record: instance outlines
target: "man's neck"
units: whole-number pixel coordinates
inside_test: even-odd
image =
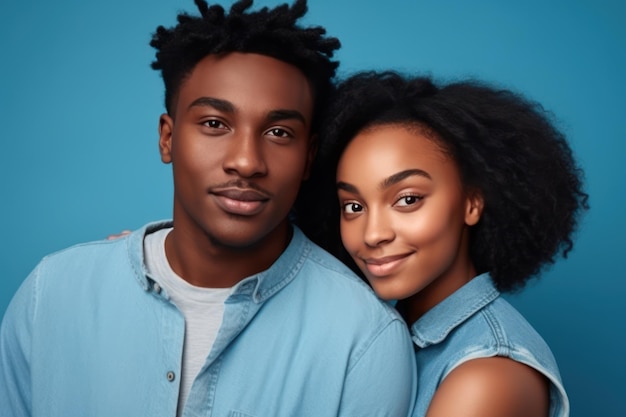
[[[197,233],[194,229],[179,225],[175,221],[173,230],[168,235],[165,242],[165,250],[168,262],[173,270],[190,284],[201,287],[214,288],[226,288],[231,287],[247,277],[268,269],[280,256],[289,244],[293,232],[288,220],[282,223],[261,241],[245,248],[232,248],[216,244],[210,237],[203,233]]]

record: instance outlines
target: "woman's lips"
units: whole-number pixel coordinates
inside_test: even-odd
[[[363,259],[366,268],[372,276],[381,277],[388,275],[392,273],[408,258],[410,254],[402,254],[400,255],[389,256],[378,258],[367,258]]]

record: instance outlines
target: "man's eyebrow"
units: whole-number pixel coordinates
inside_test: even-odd
[[[304,116],[301,112],[294,110],[282,109],[274,110],[269,112],[267,119],[270,122],[275,122],[285,120],[293,119],[301,121],[305,125],[307,124]]]
[[[230,113],[234,113],[236,110],[235,106],[229,101],[212,97],[200,97],[192,102],[188,107],[189,108],[200,106],[200,107],[205,106],[211,107],[223,112]],[[267,118],[268,122],[274,122],[284,120],[294,119],[299,121],[306,125],[306,120],[303,114],[297,110],[281,109],[269,111]]]
[[[230,113],[235,113],[235,106],[230,102],[226,100],[219,99],[211,97],[200,97],[192,102],[188,107],[189,109],[193,107],[200,106],[200,107],[205,106],[211,107],[223,112]]]
[[[427,172],[420,169],[410,169],[408,170],[401,171],[390,176],[385,179],[380,183],[379,187],[383,189],[391,186],[398,183],[403,180],[409,177],[414,176],[420,176],[424,177],[428,179],[433,179]]]

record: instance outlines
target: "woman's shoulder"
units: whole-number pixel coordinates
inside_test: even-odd
[[[428,408],[427,416],[431,417],[457,415],[480,415],[484,417],[505,415],[513,417],[520,416],[548,416],[550,404],[549,384],[544,375],[535,369],[516,361],[503,357],[498,356],[470,360],[458,366],[446,377],[438,388]]]

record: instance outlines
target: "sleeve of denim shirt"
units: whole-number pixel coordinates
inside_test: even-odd
[[[412,413],[417,387],[417,379],[413,346],[405,323],[399,319],[393,321],[374,339],[369,347],[351,368],[345,383],[343,398],[351,400],[342,402],[339,415],[347,417],[361,416],[382,417],[386,416],[391,417],[408,416]]]
[[[5,314],[0,327],[0,401],[2,413],[15,417],[25,417],[31,415],[30,350],[31,345],[35,300],[35,292],[38,269],[35,269],[31,274],[22,284],[10,303]]]

